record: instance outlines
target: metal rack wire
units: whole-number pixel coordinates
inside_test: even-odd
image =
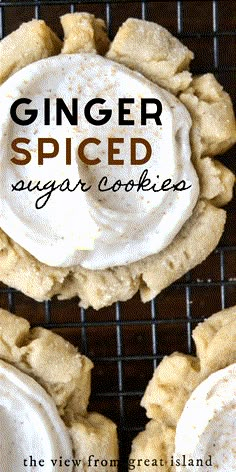
[[[80,350],[94,360],[93,391],[90,407],[107,415],[118,423],[121,444],[122,472],[126,469],[124,464],[129,450],[131,438],[147,423],[143,412],[138,405],[145,387],[159,361],[166,355],[177,349],[189,353],[195,352],[191,337],[192,330],[198,321],[223,308],[236,304],[236,269],[235,202],[228,206],[229,215],[225,233],[220,246],[206,261],[163,292],[153,302],[143,305],[136,296],[131,301],[117,304],[98,312],[78,308],[78,300],[62,301],[52,300],[42,304],[33,301],[11,288],[0,285],[0,306],[28,318],[32,324],[40,324],[61,334],[78,346]],[[56,22],[52,7],[71,12],[88,9],[101,16],[106,20],[111,37],[125,17],[134,16],[153,21],[158,21],[179,37],[197,53],[203,44],[207,44],[206,51],[201,52],[195,63],[193,72],[213,72],[229,92],[234,96],[235,69],[235,60],[233,42],[236,38],[235,25],[232,13],[236,6],[235,0],[228,2],[212,0],[194,2],[188,1],[128,1],[58,0],[27,0],[23,1],[0,1],[0,33],[2,37],[27,19],[44,17],[46,10]],[[235,169],[235,163],[228,161],[231,167]],[[209,62],[205,57],[209,52]],[[227,153],[228,159],[233,153]]]

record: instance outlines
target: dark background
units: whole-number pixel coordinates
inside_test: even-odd
[[[187,353],[194,353],[194,347],[191,340],[191,332],[198,322],[225,307],[236,305],[236,248],[235,213],[235,200],[227,206],[228,218],[224,234],[217,249],[205,261],[176,283],[162,292],[155,300],[146,304],[141,303],[138,295],[126,303],[119,303],[97,312],[91,309],[85,310],[78,308],[78,299],[67,301],[54,300],[44,303],[38,303],[16,291],[0,284],[0,306],[28,319],[33,325],[39,324],[54,330],[78,346],[79,350],[89,356],[95,363],[92,380],[92,396],[89,409],[98,411],[108,416],[118,424],[121,442],[121,453],[123,458],[127,457],[131,440],[146,424],[145,412],[139,405],[141,397],[154,369],[163,356],[177,350]],[[196,74],[207,72],[213,72],[235,102],[236,98],[235,84],[236,42],[236,1],[192,1],[92,2],[69,2],[59,1],[0,1],[0,23],[2,36],[10,33],[22,23],[34,17],[43,18],[58,35],[62,36],[59,16],[71,11],[87,11],[105,19],[108,24],[111,39],[123,21],[130,16],[142,18],[159,23],[181,38],[182,42],[194,52],[195,56],[191,69]],[[235,148],[220,159],[232,169],[236,169]]]

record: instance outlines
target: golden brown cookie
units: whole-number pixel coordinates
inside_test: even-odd
[[[62,43],[53,31],[47,26],[43,20],[33,20],[23,24],[15,31],[1,40],[0,43],[0,61],[1,65],[0,76],[0,84],[2,83],[10,76],[27,65],[43,58],[55,55],[60,53],[62,45]]]
[[[226,212],[221,207],[231,200],[235,178],[233,173],[212,157],[233,145],[236,139],[236,129],[231,100],[211,73],[197,78],[192,77],[188,69],[193,54],[164,28],[154,23],[131,18],[122,25],[110,47],[107,57],[138,71],[156,83],[176,94],[189,110],[193,121],[191,133],[192,159],[199,178],[200,188],[199,198],[191,216],[168,246],[159,253],[130,264],[99,270],[89,270],[79,266],[63,267],[51,267],[37,260],[0,230],[0,278],[5,283],[40,301],[50,299],[54,294],[63,299],[79,296],[81,306],[86,308],[90,306],[96,309],[129,299],[139,290],[143,301],[149,301],[166,287],[205,259],[217,245],[223,232],[226,218]],[[104,54],[109,42],[102,21],[89,14],[82,13],[64,15],[61,20],[65,31],[65,38],[62,52],[93,51]],[[19,35],[22,34],[20,29],[7,37],[1,47],[8,48],[8,43],[14,45],[17,52]],[[28,61],[37,60],[45,54],[55,54],[57,50],[44,47],[46,40],[40,48],[40,54],[34,56]],[[46,28],[45,24],[35,20],[20,27],[32,29]],[[11,71],[18,70],[29,62],[21,61]],[[10,75],[8,68],[3,77]],[[20,57],[24,55],[20,48]]]
[[[116,427],[112,421],[97,413],[87,411],[91,385],[90,372],[93,366],[92,362],[86,357],[80,354],[77,349],[59,335],[40,327],[30,328],[29,322],[4,310],[0,309],[0,359],[13,366],[37,382],[45,390],[56,406],[58,412],[69,432],[74,452],[74,457],[80,459],[83,465],[77,469],[83,471],[87,470],[88,457],[93,453],[98,460],[115,460],[114,465],[118,457],[118,451]],[[101,464],[90,468],[93,472],[103,470]],[[117,470],[116,465],[113,470]]]
[[[151,419],[144,430],[134,439],[130,457],[136,460],[140,458],[162,458],[167,463],[161,468],[160,464],[152,469],[156,471],[172,472],[176,470],[171,464],[171,458],[174,453],[175,433],[178,422],[184,407],[190,396],[197,386],[212,374],[236,362],[236,306],[216,313],[197,326],[193,332],[193,337],[196,347],[196,356],[187,355],[176,352],[164,358],[155,371],[142,399],[141,404],[146,410],[147,417]],[[143,462],[139,472],[147,472]]]
[[[119,29],[115,37],[107,54],[107,57],[117,62],[124,64],[130,68],[139,71],[150,80],[175,94],[187,88],[191,81],[191,75],[188,69],[190,61],[194,58],[193,53],[176,38],[163,27],[155,23],[133,18],[129,18]]]
[[[96,52],[99,54],[104,55],[109,47],[109,42],[106,30],[105,22],[102,19],[96,18],[91,14],[84,12],[85,13],[81,13],[66,14],[61,17],[61,21],[64,32],[64,40],[63,47],[61,52],[67,54],[82,52]]]

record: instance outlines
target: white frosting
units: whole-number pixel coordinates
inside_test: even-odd
[[[23,472],[42,469],[51,472],[56,470],[72,472],[73,467],[71,460],[73,459],[72,448],[69,434],[57,411],[56,407],[53,401],[42,387],[34,380],[14,367],[0,360],[0,470],[6,472]],[[51,461],[57,460],[59,465],[60,455],[63,460],[67,460],[68,466],[55,467]],[[30,455],[36,462],[36,467],[34,462],[30,462]]]
[[[207,472],[235,472],[236,470],[236,367],[236,363],[226,368],[212,374],[195,389],[187,402],[177,425],[175,448],[175,458],[183,462],[183,456],[185,456],[186,464],[190,458],[194,461],[194,465],[176,466],[178,472],[202,471]],[[205,466],[197,465],[197,458],[207,462]]]
[[[191,215],[197,200],[199,191],[198,179],[190,158],[189,132],[191,125],[190,115],[182,104],[172,95],[146,79],[142,75],[97,55],[86,54],[58,55],[33,63],[15,74],[0,87],[1,116],[0,121],[1,176],[0,199],[0,226],[9,236],[41,261],[54,266],[80,265],[93,270],[129,263],[158,252],[168,245]],[[73,192],[55,190],[43,209],[35,209],[35,200],[46,192],[12,191],[12,185],[22,179],[27,183],[31,180],[45,183],[52,179],[61,184],[68,177],[72,189],[80,179],[93,187],[87,192],[82,192],[79,187]],[[175,184],[184,179],[189,189],[182,191],[137,191],[137,186],[127,193],[123,187],[117,192],[102,192],[98,190],[98,182],[106,175],[109,187],[119,179],[125,184],[131,179],[137,184],[144,169],[148,169],[148,177],[159,189],[163,181],[170,178]],[[64,116],[62,126],[55,124],[55,100],[62,97],[71,110],[71,97],[79,98],[78,126],[72,126]],[[130,138],[145,138],[152,146],[152,156],[146,164],[130,166]],[[162,105],[161,126],[156,124],[154,120],[148,120],[146,126],[141,125],[140,110],[141,97],[159,99]],[[10,107],[16,99],[26,97],[32,100],[31,105],[20,105],[18,115],[25,119],[25,109],[39,109],[38,117],[33,124],[26,126],[17,125],[10,117]],[[91,125],[84,116],[84,107],[88,101],[97,97],[105,99],[105,105],[94,105],[91,114],[100,118],[98,109],[112,109],[112,116],[108,123],[101,126]],[[44,165],[37,166],[38,137],[52,137],[60,143],[59,157],[44,160]],[[16,154],[11,149],[11,142],[17,137],[25,137],[31,140],[29,145],[20,145],[31,152],[32,158],[30,163],[23,166],[13,164],[10,160]],[[101,140],[99,146],[91,144],[86,147],[86,155],[91,159],[100,158],[102,163],[86,166],[77,156],[78,144],[90,136]],[[124,165],[107,165],[107,137],[124,138],[124,144],[114,145],[121,150],[114,158],[125,160]],[[135,98],[135,104],[124,106],[131,109],[130,115],[125,115],[125,119],[136,121],[134,126],[118,126],[118,98]],[[49,127],[43,123],[43,110],[44,98],[50,98],[53,120]],[[72,138],[72,165],[65,165],[65,138]],[[138,145],[137,158],[142,159],[145,154],[144,146]],[[149,105],[148,112],[154,112],[157,106]],[[17,154],[18,159],[24,156]]]

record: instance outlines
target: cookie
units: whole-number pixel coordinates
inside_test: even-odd
[[[221,207],[231,200],[235,178],[232,172],[214,158],[216,154],[224,152],[236,142],[235,120],[231,100],[211,73],[194,78],[188,70],[193,54],[164,28],[154,23],[131,18],[122,25],[110,46],[105,59],[99,56],[107,51],[109,43],[103,21],[85,13],[63,15],[61,21],[66,35],[59,55],[28,67],[24,71],[37,82],[40,73],[52,70],[50,76],[54,82],[60,65],[65,82],[71,80],[71,89],[78,86],[76,80],[81,80],[78,90],[84,101],[93,94],[105,94],[114,103],[114,94],[122,93],[118,86],[130,87],[127,93],[135,93],[137,102],[133,112],[133,121],[144,118],[137,117],[141,106],[147,123],[149,113],[139,94],[159,94],[163,108],[170,118],[165,122],[167,129],[171,120],[175,139],[173,147],[187,156],[184,166],[178,165],[192,188],[186,199],[180,194],[170,202],[170,194],[156,205],[159,212],[155,217],[147,208],[153,206],[154,196],[148,197],[144,190],[140,200],[131,199],[131,186],[141,186],[133,179],[126,181],[117,179],[123,192],[120,199],[113,181],[110,193],[93,192],[90,197],[80,193],[81,219],[84,223],[79,225],[79,216],[75,232],[70,223],[75,220],[73,211],[67,211],[70,205],[61,205],[61,219],[65,221],[63,231],[58,220],[55,239],[48,242],[49,231],[54,232],[53,226],[39,239],[40,231],[47,226],[39,211],[35,213],[37,225],[30,244],[24,238],[33,232],[29,222],[27,229],[23,227],[29,216],[18,218],[20,226],[16,232],[16,221],[9,218],[16,213],[4,207],[0,233],[0,277],[2,281],[39,301],[47,300],[55,295],[62,299],[79,296],[81,306],[99,309],[118,301],[126,301],[139,291],[143,302],[148,302],[162,290],[205,259],[217,245],[223,232],[227,213]],[[125,123],[127,111],[119,102],[119,110],[97,110],[98,115],[106,113],[108,124],[102,131],[100,140],[91,141],[94,147],[88,160],[81,149],[88,145],[82,140],[79,159],[88,166],[83,168],[79,160],[71,170],[71,176],[75,175],[78,167],[81,176],[87,176],[90,189],[96,178],[107,185],[108,177],[102,175],[103,169],[111,171],[109,175],[114,179],[116,174],[126,180],[130,171],[121,158],[117,162],[113,157],[121,151],[114,148],[118,143],[109,141],[111,134],[121,130],[114,120],[122,117]],[[107,134],[110,166],[103,162],[99,168],[93,150]],[[140,144],[146,147],[146,161],[149,153],[147,137],[156,135],[151,123],[142,133]],[[4,51],[10,44],[15,44],[17,51],[20,28],[1,43]],[[47,41],[40,47],[40,53],[28,61],[31,62],[57,53],[44,45]],[[127,122],[122,133],[132,141],[133,131]],[[35,20],[21,27],[27,29],[42,27],[42,23]],[[19,71],[17,79],[25,93],[29,90]],[[64,201],[68,184],[67,178],[61,183]],[[154,159],[146,171],[156,175]],[[141,165],[131,167],[136,178]],[[171,139],[164,135],[161,141],[167,146]],[[76,123],[74,131],[82,133],[83,127]],[[13,72],[29,63],[20,61]],[[163,174],[169,169],[168,165],[162,160]],[[53,221],[57,212],[53,211],[47,221]],[[84,131],[86,136],[91,132],[87,124]],[[7,68],[4,74],[5,80],[11,72]],[[48,98],[54,88],[53,83],[51,89],[47,91]],[[63,233],[66,227],[70,233],[69,237]],[[31,135],[37,136],[37,125]],[[73,144],[67,142],[67,152]],[[142,174],[146,186],[147,175]],[[8,80],[2,87],[7,90]],[[168,177],[162,185],[167,186]],[[174,207],[181,202],[182,207]],[[71,158],[67,153],[68,164]],[[35,234],[38,238],[37,249]],[[158,157],[158,148],[154,154]]]
[[[54,470],[62,455],[63,462],[60,466],[61,470],[87,470],[90,455],[97,459],[97,466],[92,463],[90,469],[94,471],[104,470],[100,462],[114,460],[114,470],[117,470],[118,458],[118,451],[116,427],[112,421],[95,412],[87,412],[91,383],[90,374],[93,364],[88,358],[80,354],[77,349],[59,335],[40,327],[31,328],[28,321],[1,309],[0,314],[0,352],[1,390],[0,399],[2,415],[1,419],[4,449],[3,461],[8,460],[7,467],[17,467],[21,470],[31,470],[33,465],[40,466],[39,459],[43,460],[47,470]],[[12,446],[11,441],[15,441],[15,429],[18,434],[13,454],[7,454]],[[24,448],[19,448],[19,437],[23,432]],[[72,468],[76,459],[79,467]],[[44,431],[42,440],[39,432]],[[8,433],[4,433],[4,427]],[[12,414],[7,413],[8,409]]]
[[[229,470],[234,461],[234,454],[231,448],[233,444],[229,426],[223,425],[224,413],[227,419],[227,410],[228,400],[225,396],[226,389],[221,387],[228,384],[228,390],[232,403],[229,409],[230,418],[235,421],[233,409],[234,400],[231,389],[236,381],[235,375],[236,349],[236,308],[232,307],[216,313],[197,326],[193,331],[193,337],[196,347],[196,356],[187,355],[176,352],[164,358],[160,363],[147,387],[141,402],[150,421],[147,425],[145,430],[134,439],[130,457],[135,463],[139,457],[143,459],[139,471],[146,471],[144,460],[158,458],[159,461],[152,470],[159,471],[192,470],[191,467],[195,466],[197,470],[201,470],[200,459],[207,461],[211,455],[211,468],[222,467],[223,462],[222,455],[218,458],[217,449],[225,454],[225,460]],[[214,449],[215,431],[219,431],[219,425],[212,408],[216,411],[222,422],[221,433],[222,438],[221,449],[217,438],[215,446],[215,452],[212,452],[212,443]],[[198,451],[199,466],[197,468],[195,444],[195,431],[199,433],[201,439]],[[192,464],[186,460],[185,467],[183,463],[183,455],[187,456],[190,450],[189,459],[195,460]],[[199,418],[209,421],[209,428],[204,424],[200,425]],[[196,418],[193,412],[199,412],[199,408],[205,412]],[[208,446],[204,449],[206,436],[208,440]],[[163,461],[163,466],[160,464],[160,457]],[[229,442],[224,442],[228,435]],[[176,455],[174,455],[175,449],[176,440]],[[181,463],[176,463],[177,458]],[[214,395],[215,391],[219,399]],[[188,419],[186,424],[186,414]],[[185,435],[189,436],[189,441]]]
[[[10,76],[27,65],[38,60],[60,53],[62,45],[62,43],[53,31],[47,26],[43,20],[33,20],[27,23],[24,23],[15,31],[1,40],[0,45],[0,59],[1,65],[0,80],[0,84],[2,83]]]
[[[96,18],[91,14],[84,12],[85,13],[81,13],[66,14],[61,17],[61,22],[64,33],[64,38],[63,47],[61,52],[65,54],[83,52],[91,52],[103,55],[107,52],[109,45],[109,40],[107,35],[105,22],[102,19]]]
[[[176,38],[162,26],[152,22],[132,18],[128,18],[119,29],[115,37],[107,54],[108,58],[126,65],[131,68],[138,71],[153,82],[170,91],[175,94],[186,89],[190,84],[192,80],[191,74],[188,69],[190,62],[194,57],[193,53]]]

